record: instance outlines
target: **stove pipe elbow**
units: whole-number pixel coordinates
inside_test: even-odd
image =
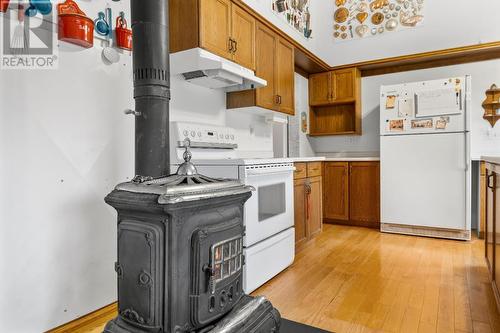
[[[135,124],[135,175],[147,178],[155,178],[170,175],[169,128],[170,76],[169,63],[169,0],[131,0],[131,17],[133,36],[133,71],[135,110],[137,114]]]

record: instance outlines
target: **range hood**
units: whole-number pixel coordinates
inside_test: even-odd
[[[211,89],[222,89],[228,92],[235,91],[254,89],[267,86],[267,81],[255,76],[253,71],[235,63],[200,48],[194,48],[188,50],[177,52],[170,55],[172,75],[180,75],[188,82]]]

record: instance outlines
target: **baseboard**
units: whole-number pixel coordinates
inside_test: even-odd
[[[471,232],[469,231],[448,229],[434,228],[418,226],[411,226],[405,225],[393,224],[381,223],[381,231],[388,233],[402,234],[420,236],[436,238],[444,238],[458,240],[471,240]]]
[[[380,229],[380,223],[376,222],[359,221],[351,220],[339,220],[324,218],[322,223],[350,226],[365,227],[375,229]]]
[[[92,329],[103,325],[110,320],[116,317],[118,307],[116,302],[109,305],[88,314],[78,318],[70,322],[48,331],[45,333],[71,333],[86,332]]]

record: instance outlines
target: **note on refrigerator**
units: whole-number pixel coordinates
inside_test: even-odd
[[[398,116],[404,118],[409,117],[413,117],[414,113],[414,101],[411,97],[410,99],[406,98],[407,99],[401,99],[399,103]]]
[[[416,117],[422,118],[425,117],[434,117],[444,115],[460,114],[462,109],[461,100],[461,90],[457,90],[453,88],[449,88],[445,89],[438,89],[419,92],[415,94],[416,101]]]

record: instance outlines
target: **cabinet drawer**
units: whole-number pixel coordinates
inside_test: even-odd
[[[299,179],[306,178],[307,176],[307,164],[305,163],[295,163],[294,165],[296,169],[294,173],[294,179]]]
[[[312,177],[321,176],[322,172],[321,170],[322,164],[321,162],[312,162],[307,164],[307,177]]]

